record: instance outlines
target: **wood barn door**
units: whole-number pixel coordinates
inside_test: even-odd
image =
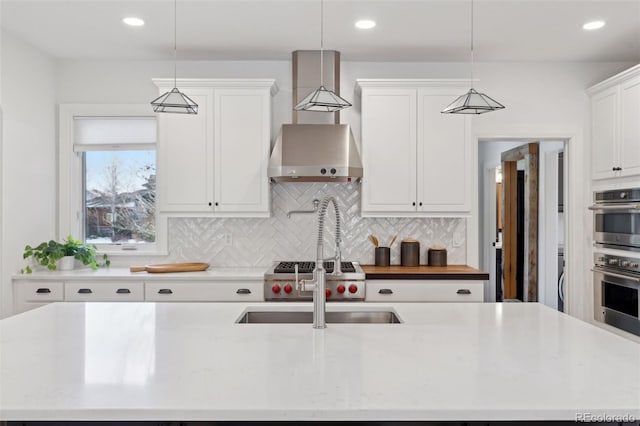
[[[516,299],[526,302],[538,302],[538,207],[539,191],[538,187],[539,149],[539,142],[534,142],[517,147],[501,154],[503,181],[502,189],[503,221],[503,263],[504,285],[504,299]],[[520,167],[520,192],[518,188],[518,181]]]

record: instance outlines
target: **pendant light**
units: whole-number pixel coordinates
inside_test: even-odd
[[[198,110],[198,105],[191,99],[177,88],[176,78],[177,56],[177,0],[174,0],[174,87],[170,91],[166,92],[151,102],[154,112],[192,114],[197,114]]]
[[[457,98],[440,113],[453,114],[480,114],[506,108],[504,106],[490,97],[482,93],[477,92],[473,87],[474,46],[474,0],[471,0],[471,73],[470,90]]]
[[[316,90],[310,93],[300,102],[293,109],[300,111],[334,112],[351,106],[353,105],[332,91],[329,90],[324,87],[323,72],[323,25],[324,13],[323,0],[320,0],[320,87]]]

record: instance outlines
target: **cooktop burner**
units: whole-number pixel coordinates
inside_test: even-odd
[[[285,273],[291,274],[295,272],[295,265],[298,264],[298,272],[301,274],[314,272],[313,271],[316,262],[312,261],[287,261],[281,262],[274,268],[274,273],[278,274],[280,273],[284,274]],[[355,273],[356,270],[352,262],[345,261],[347,262],[341,262],[341,271],[345,273]],[[322,262],[327,273],[332,273],[334,269],[334,261]]]

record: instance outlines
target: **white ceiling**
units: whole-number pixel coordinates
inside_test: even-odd
[[[640,61],[640,0],[475,0],[475,56],[477,61],[581,61],[585,62]],[[2,28],[57,58],[95,58],[157,60],[172,58],[173,34],[173,2],[169,0],[1,0],[0,6]],[[325,48],[340,50],[344,61],[422,61],[433,62],[466,61],[469,57],[469,0],[325,0]],[[178,0],[178,55],[180,59],[199,60],[224,59],[288,59],[292,50],[319,48],[319,0]],[[377,27],[367,32],[354,27],[355,20],[366,17],[377,20]],[[603,19],[608,24],[600,31],[586,32],[581,27],[585,21]],[[124,25],[121,20],[127,16],[137,16],[147,21],[144,27],[135,28]]]

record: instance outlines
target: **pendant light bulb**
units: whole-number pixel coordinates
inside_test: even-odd
[[[334,92],[325,88],[323,74],[324,66],[323,62],[324,54],[323,50],[324,4],[323,0],[320,0],[320,87],[303,98],[293,109],[300,111],[333,112],[352,106],[353,105]]]
[[[174,0],[174,44],[173,48],[174,56],[174,85],[173,89],[163,94],[151,102],[154,112],[165,113],[198,114],[198,105],[191,99],[177,88],[177,26],[177,0]]]
[[[455,99],[454,101],[441,111],[441,113],[448,114],[480,114],[506,108],[504,106],[490,97],[483,93],[478,92],[474,89],[473,84],[474,52],[474,0],[471,0],[471,10],[470,19],[471,23],[470,50],[471,75],[469,91]]]

